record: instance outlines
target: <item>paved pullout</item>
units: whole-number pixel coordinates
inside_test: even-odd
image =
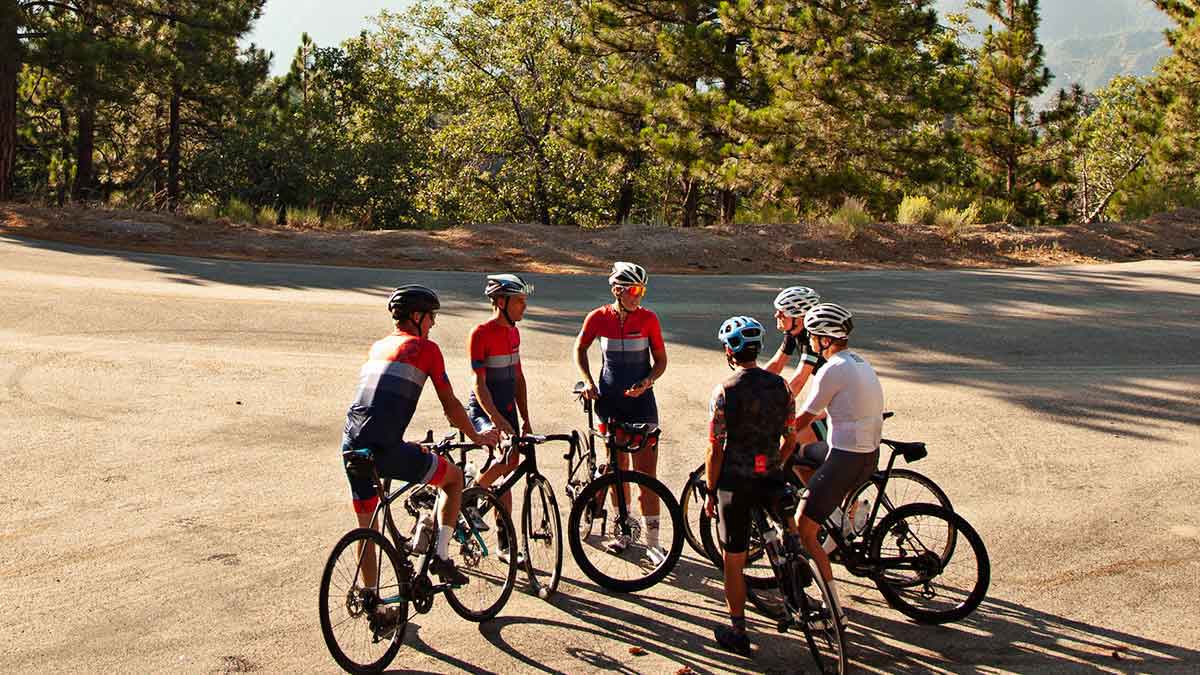
[[[333,670],[320,636],[316,613],[318,575],[332,542],[354,522],[337,450],[343,416],[368,344],[389,330],[385,292],[400,282],[420,280],[442,290],[446,301],[435,330],[460,396],[467,394],[467,330],[485,315],[481,275],[241,263],[99,251],[0,237],[0,453],[5,478],[0,486],[0,670]],[[1200,499],[1200,262],[1148,262],[1103,266],[991,271],[821,273],[792,277],[652,277],[647,305],[661,314],[671,365],[656,389],[666,427],[660,472],[674,491],[703,455],[707,393],[727,372],[713,335],[722,318],[738,312],[769,320],[772,293],[787,283],[804,282],[857,312],[856,345],[881,371],[890,408],[899,414],[885,427],[888,437],[927,441],[931,455],[917,466],[939,482],[989,545],[993,573],[991,598],[967,621],[943,627],[919,627],[885,606],[875,588],[843,576],[843,596],[851,602],[851,655],[857,664],[879,671],[969,670],[976,664],[1007,670],[1193,670],[1200,661]],[[481,627],[459,620],[443,602],[415,621],[394,667],[430,670],[675,672],[807,668],[801,642],[751,615],[758,654],[752,662],[714,651],[709,636],[724,612],[718,576],[689,552],[668,582],[640,595],[614,597],[589,584],[567,555],[565,584],[551,604],[517,592],[499,619]],[[607,297],[603,276],[533,276],[538,288],[523,328],[523,353],[536,431],[566,431],[581,422],[567,391],[576,378],[568,355],[582,315]],[[411,429],[447,427],[428,395]],[[564,463],[546,452],[542,469],[561,487]]]

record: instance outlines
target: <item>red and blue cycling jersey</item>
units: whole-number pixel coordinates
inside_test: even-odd
[[[580,337],[581,343],[586,349],[599,337],[601,348],[602,364],[598,386],[600,397],[596,409],[601,416],[629,422],[657,422],[657,409],[652,389],[639,397],[626,397],[623,392],[647,377],[652,372],[651,351],[664,351],[665,346],[658,317],[654,312],[640,307],[622,317],[620,312],[611,305],[606,305],[590,312],[584,322]]]
[[[441,351],[433,341],[397,330],[395,333],[374,343],[365,364],[361,368],[358,388],[355,400],[348,410],[345,431],[346,438],[353,447],[392,448],[402,443],[404,434],[414,414],[426,380],[432,380],[436,389],[441,390],[450,387]]]
[[[470,335],[468,344],[472,371],[484,373],[487,390],[495,407],[516,430],[517,427],[516,390],[517,379],[521,372],[519,331],[515,326],[507,325],[499,319],[493,319],[475,327]],[[468,400],[468,411],[473,418],[482,415],[486,415],[479,404],[473,389]]]

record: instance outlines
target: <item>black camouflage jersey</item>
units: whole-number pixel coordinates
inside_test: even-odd
[[[784,433],[788,430],[795,413],[795,405],[784,378],[757,367],[740,369],[726,381],[714,389],[711,403],[710,442],[725,449],[717,487],[730,487],[748,480],[767,477],[780,468],[780,446]]]

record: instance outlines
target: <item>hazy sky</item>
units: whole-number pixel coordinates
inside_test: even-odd
[[[285,73],[297,48],[302,33],[307,32],[319,46],[333,46],[361,31],[369,22],[368,18],[376,15],[381,9],[398,10],[409,4],[408,0],[283,0],[268,0],[261,18],[250,37],[251,41],[274,54],[272,74]]]

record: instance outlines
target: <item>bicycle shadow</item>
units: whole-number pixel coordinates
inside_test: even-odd
[[[918,624],[889,607],[871,584],[842,579],[838,582],[855,603],[850,610],[851,630],[847,635],[851,658],[856,665],[871,666],[890,672],[964,671],[982,665],[1021,672],[1052,669],[1056,672],[1132,671],[1141,672],[1195,672],[1200,665],[1200,650],[1159,641],[1049,613],[1002,599],[987,599],[971,615],[958,622],[938,626]]]

